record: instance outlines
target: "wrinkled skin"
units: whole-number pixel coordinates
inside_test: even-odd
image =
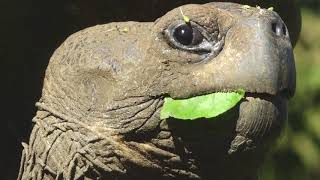
[[[88,28],[70,36],[54,53],[47,68],[42,97],[36,105],[39,109],[33,121],[34,125],[28,145],[24,143],[24,148],[20,172],[18,179],[155,179],[248,179],[253,178],[271,142],[276,138],[280,131],[287,114],[287,101],[294,94],[295,84],[295,69],[291,44],[285,25],[275,12],[254,8],[245,8],[241,5],[229,3],[211,3],[203,5],[187,5],[182,7],[183,13],[190,18],[192,27],[201,29],[205,37],[199,46],[186,47],[180,44],[171,35],[177,25],[183,24],[179,8],[172,10],[156,21],[142,23],[134,22],[112,23]],[[170,119],[160,120],[159,116],[164,97],[185,98],[221,91],[232,91],[240,88],[246,89],[246,96],[239,105],[214,120],[205,119],[189,122]]]

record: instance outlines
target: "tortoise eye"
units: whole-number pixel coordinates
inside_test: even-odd
[[[219,33],[218,31],[214,33],[209,33],[206,28],[194,22],[186,23],[183,21],[175,21],[165,29],[162,32],[163,37],[167,40],[168,45],[174,48],[199,54],[205,58],[211,56],[216,56],[222,48],[223,44],[223,37],[218,37]]]
[[[201,43],[202,42],[204,38],[201,33],[200,31],[193,27],[189,24],[181,24],[181,25],[176,27],[173,31],[173,36],[175,40],[176,41],[181,44],[187,46],[197,45]]]

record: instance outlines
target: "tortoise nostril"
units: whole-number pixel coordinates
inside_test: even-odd
[[[286,36],[287,32],[286,28],[284,24],[279,22],[273,22],[271,25],[272,30],[276,35],[281,37],[282,36]]]

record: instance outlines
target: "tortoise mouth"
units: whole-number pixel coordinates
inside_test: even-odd
[[[246,92],[244,97],[238,104],[219,116],[211,118],[200,118],[195,121],[182,121],[178,119],[171,117],[167,120],[170,130],[173,134],[182,135],[188,140],[186,141],[192,140],[197,141],[197,144],[207,137],[219,137],[223,136],[228,133],[234,136],[236,132],[240,132],[244,136],[249,135],[253,139],[264,136],[264,132],[260,132],[263,134],[258,136],[258,132],[254,132],[254,134],[250,134],[250,130],[246,130],[246,132],[241,132],[243,128],[250,128],[248,127],[242,127],[248,125],[249,121],[241,122],[245,120],[250,120],[251,125],[255,126],[257,122],[261,126],[269,126],[264,128],[272,128],[272,126],[282,126],[282,122],[286,119],[287,109],[287,102],[289,98],[287,91],[282,91],[274,95],[267,93],[258,93]],[[250,127],[252,131],[259,131],[253,127]],[[259,129],[263,127],[255,127]],[[235,133],[231,133],[232,130]],[[230,139],[230,136],[226,137]]]
[[[248,98],[256,98],[263,99],[268,101],[272,101],[274,98],[279,97],[283,98],[290,99],[292,96],[289,90],[285,89],[283,90],[282,90],[275,94],[265,93],[250,92],[246,92],[245,95],[246,100]]]
[[[216,117],[208,119],[203,118],[195,121],[183,121],[171,118],[161,120],[159,127],[148,140],[144,135],[138,136],[142,139],[126,139],[125,142],[131,147],[138,151],[148,159],[157,159],[158,165],[170,167],[167,171],[176,175],[180,174],[170,170],[176,168],[185,170],[187,177],[189,173],[196,175],[200,175],[204,177],[213,177],[212,168],[220,172],[226,171],[224,167],[232,167],[235,171],[244,165],[240,162],[247,161],[248,168],[256,168],[262,160],[268,144],[278,136],[281,129],[286,118],[287,108],[287,98],[285,94],[272,95],[265,93],[246,93],[245,97],[237,105],[226,112]],[[240,164],[234,164],[234,158]],[[146,143],[151,146],[146,149]]]
[[[276,95],[272,95],[267,93],[246,93],[244,98],[237,105],[226,112],[216,117],[210,118],[201,118],[195,121],[183,121],[173,118],[169,118],[167,121],[170,131],[174,137],[178,137],[179,141],[182,140],[184,144],[203,154],[206,154],[202,152],[204,149],[210,149],[216,151],[227,152],[231,150],[228,148],[234,148],[233,151],[240,151],[245,150],[247,145],[265,144],[275,139],[279,134],[282,128],[287,115],[287,104],[288,98],[285,91]],[[245,137],[247,142],[243,142],[236,144],[239,142],[233,142],[237,136]],[[209,148],[208,143],[210,140],[214,145]],[[244,144],[249,142],[250,140],[250,144]]]
[[[242,101],[233,108],[222,114],[214,119],[203,119],[195,121],[180,121],[173,118],[168,119],[168,123],[175,147],[174,153],[178,154],[186,159],[194,159],[199,165],[199,169],[210,173],[208,167],[212,168],[212,162],[220,162],[221,167],[214,167],[216,169],[220,169],[227,166],[229,158],[254,159],[252,164],[257,163],[267,150],[268,145],[278,137],[285,121],[287,113],[287,98],[284,94],[272,95],[264,93],[247,93]]]

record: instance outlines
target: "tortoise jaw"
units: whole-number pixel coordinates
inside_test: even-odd
[[[276,95],[272,95],[263,93],[247,93],[244,101],[240,104],[239,113],[239,117],[237,121],[236,130],[236,135],[230,146],[229,154],[246,151],[252,149],[260,149],[266,147],[271,142],[275,140],[279,135],[283,127],[284,122],[287,118],[287,110],[288,94],[285,92],[281,92]]]

